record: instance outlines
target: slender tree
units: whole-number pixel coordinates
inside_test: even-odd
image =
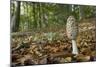
[[[17,32],[19,30],[20,18],[20,1],[17,1],[17,5],[16,12],[16,17],[15,21],[16,19],[15,26],[14,28],[13,26],[13,32]]]

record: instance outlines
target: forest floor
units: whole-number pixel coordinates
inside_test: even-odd
[[[11,39],[11,51],[12,51],[11,53],[12,65],[36,65],[40,64],[38,65],[45,64],[53,64],[66,63],[83,62],[96,61],[96,20],[93,18],[91,19],[84,20],[79,23],[79,34],[77,38],[77,45],[79,50],[79,54],[78,55],[74,55],[70,52],[72,52],[71,43],[72,45],[71,40],[69,40],[66,34],[65,29],[62,29],[53,33],[52,32],[46,33],[35,33],[35,35],[18,36],[13,36]]]

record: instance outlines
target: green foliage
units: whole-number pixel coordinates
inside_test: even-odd
[[[64,4],[48,3],[43,3],[31,2],[27,2],[23,1],[25,2],[21,2],[21,7],[20,5],[21,10],[20,13],[21,11],[20,18],[20,31],[28,31],[39,30],[48,29],[46,30],[51,29],[62,27],[65,26],[67,18],[69,17],[67,16],[74,15],[77,20],[79,20],[87,18],[92,18],[96,16],[96,8],[95,6],[81,5]],[[16,1],[12,1],[11,4],[11,14],[15,14],[16,10]],[[28,29],[27,30],[23,29],[25,28],[25,23],[27,23],[27,25],[26,25]]]

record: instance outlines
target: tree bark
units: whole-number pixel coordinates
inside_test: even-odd
[[[15,26],[13,27],[12,32],[16,32],[19,31],[20,18],[20,1],[17,1],[17,5],[16,12],[15,22]]]
[[[85,19],[84,18],[84,13],[83,8],[84,10],[83,6],[79,6],[79,20]]]

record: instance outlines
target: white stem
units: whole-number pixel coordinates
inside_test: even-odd
[[[74,40],[72,40],[72,53],[74,54],[78,54],[78,49],[76,43],[76,41]]]

